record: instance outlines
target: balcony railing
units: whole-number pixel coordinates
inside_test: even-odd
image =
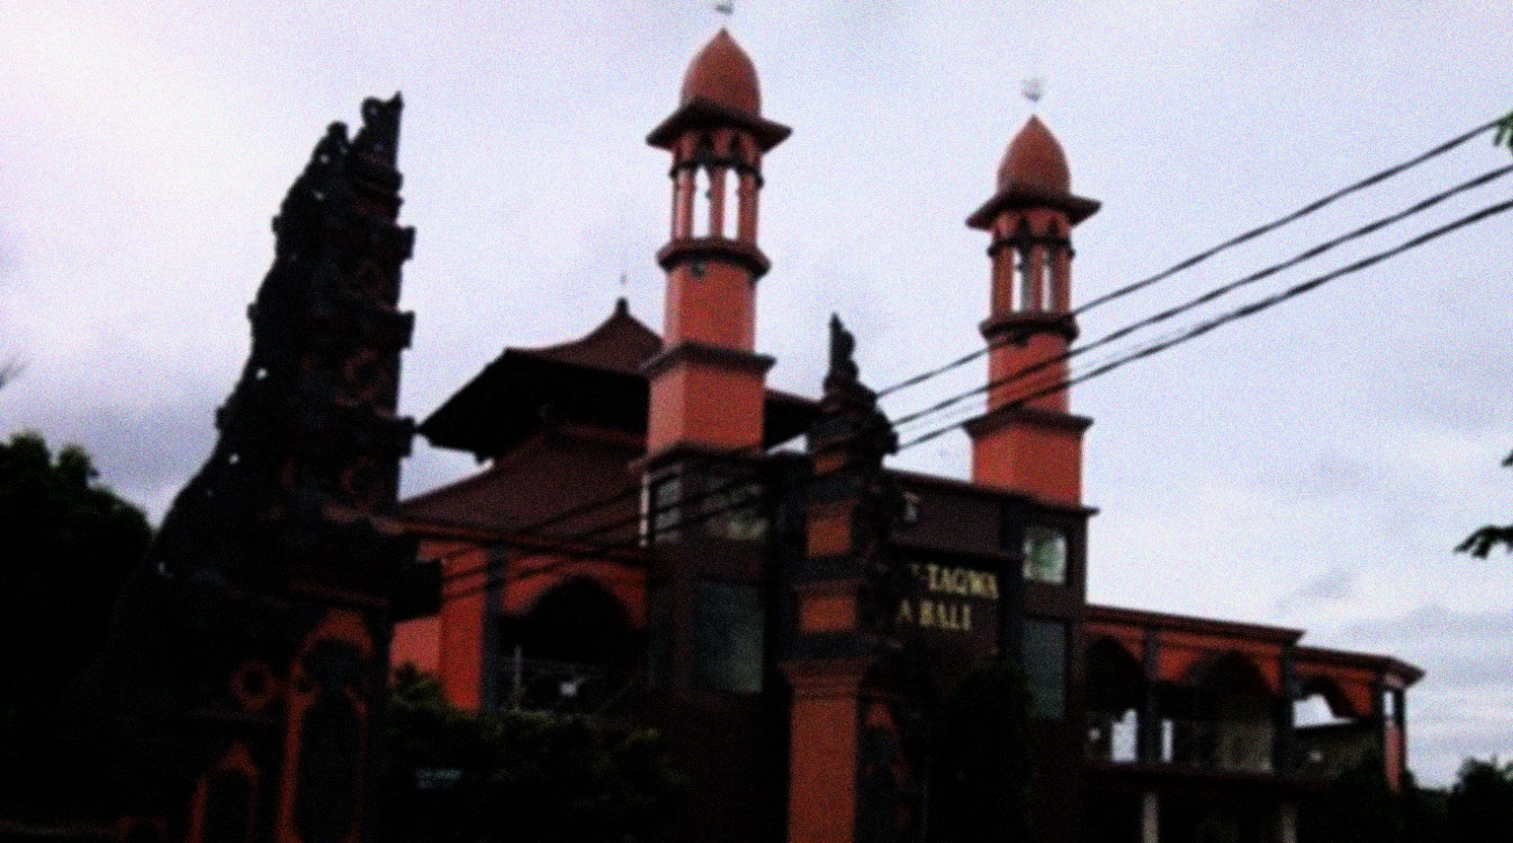
[[[498,686],[497,700],[500,708],[545,713],[602,716],[612,713],[617,704],[625,702],[638,683],[625,671],[594,664],[508,657],[505,661]]]
[[[1143,760],[1137,756],[1137,724],[1133,711],[1128,711],[1119,720],[1108,716],[1096,717],[1089,724],[1087,752],[1090,758],[1117,763],[1147,762],[1169,764],[1195,769],[1265,772],[1273,771],[1275,731],[1270,723],[1250,720],[1218,720],[1190,718],[1161,718],[1155,757]]]

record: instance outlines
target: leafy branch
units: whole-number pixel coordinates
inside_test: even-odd
[[[1513,150],[1513,111],[1511,111],[1496,123],[1496,129],[1493,140],[1493,145],[1497,147],[1507,144],[1512,152]]]
[[[1513,524],[1501,526],[1489,525],[1477,530],[1456,546],[1455,551],[1467,553],[1479,558],[1485,558],[1494,547],[1501,545],[1513,554]],[[1513,452],[1501,462],[1504,467],[1513,467]]]
[[[1456,552],[1468,553],[1478,558],[1485,558],[1493,548],[1500,545],[1513,554],[1513,524],[1500,526],[1494,525],[1482,526],[1455,547]],[[1513,110],[1497,121],[1493,142],[1496,147],[1507,146],[1513,152]],[[1513,467],[1513,452],[1501,462],[1504,467]]]

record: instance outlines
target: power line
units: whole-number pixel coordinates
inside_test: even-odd
[[[1496,127],[1499,121],[1494,120],[1460,135],[1413,158],[1388,168],[1332,193],[1270,223],[1259,226],[1181,262],[1166,270],[1091,300],[1073,311],[1074,316],[1154,284],[1177,272],[1188,268],[1234,246],[1239,245],[1311,214],[1346,196],[1386,180],[1455,148]]]
[[[1301,253],[1297,256],[1116,331],[1096,341],[895,420],[895,427],[902,427],[977,395],[1021,378],[1059,362],[1127,336],[1139,329],[1157,324],[1337,246],[1419,212],[1455,194],[1486,183],[1513,170],[1511,166],[1488,173],[1400,212]],[[1343,197],[1383,181],[1453,149],[1498,125],[1494,120],[1446,142],[1426,152],[1341,189],[1276,220],[1253,229],[1184,260],[1163,271],[1088,302],[1072,312],[1073,316],[1150,286],[1215,255],[1309,215]],[[644,486],[638,481],[604,498],[582,503],[512,531],[518,535],[577,542],[679,508],[696,504],[750,482],[737,477],[690,498],[669,503],[565,537],[548,537],[540,531],[565,521],[603,510],[642,493]],[[1065,388],[1205,333],[1232,319],[1222,317],[1213,324],[1205,324],[1170,341],[1156,343],[1017,401],[1021,402]],[[890,386],[878,393],[879,397],[922,383],[986,355],[996,343]],[[928,441],[960,425],[956,423],[906,442],[899,450]],[[1355,271],[1413,246],[1406,244],[1346,270]],[[755,442],[710,458],[733,457],[764,447]],[[448,575],[448,579],[480,573],[476,570]],[[1247,315],[1277,303],[1273,300],[1243,314]],[[1432,231],[1425,241],[1453,229]],[[1283,296],[1279,301],[1313,288],[1304,284],[1305,289]],[[1320,284],[1339,275],[1329,273]]]
[[[612,544],[596,546],[595,550],[598,555],[590,555],[580,551],[570,551],[559,558],[513,577],[506,577],[505,581],[542,575],[569,564],[588,561],[602,561],[612,552],[630,550],[641,546],[644,540],[655,543],[655,536],[693,528],[728,513],[749,510],[759,505],[758,499],[731,500],[718,507],[706,508],[692,516],[682,514],[695,505],[734,487],[750,485],[754,478],[747,477],[732,481],[698,495],[679,499],[660,508],[661,513],[673,512],[678,514],[678,520],[671,524],[663,525],[645,535],[639,535]],[[449,594],[443,593],[442,602],[474,595],[504,584],[493,579],[502,563],[493,559],[483,566],[443,577],[443,583],[461,578],[483,575],[486,581]],[[810,478],[798,485],[800,489],[817,478]]]
[[[1050,366],[1104,346],[1217,299],[1237,289],[1319,255],[1335,247],[1422,212],[1458,194],[1490,182],[1513,171],[1513,165],[1491,171],[1302,252],[1293,257],[1209,291],[1193,299],[1116,330],[1095,341],[1022,368],[1006,376],[942,400],[919,411],[899,417],[893,423],[898,430],[958,404],[967,399],[1022,380]],[[1015,399],[1021,403],[1065,388],[1194,338],[1232,320],[1257,312],[1339,276],[1359,270],[1481,218],[1475,216],[1425,234],[1402,245],[1253,304],[1113,358],[1109,363],[1096,365],[1084,373],[1053,384],[1033,394]],[[601,510],[643,493],[640,482],[610,496],[573,507],[512,531],[518,536],[535,536],[558,541],[597,544],[591,539],[621,528],[640,525],[668,512],[696,505],[750,483],[749,478],[735,477],[695,494],[559,537],[549,537],[538,532],[545,527]],[[926,442],[960,426],[958,421],[909,439],[899,450]],[[723,457],[735,457],[761,447],[754,443],[709,456],[705,463]],[[477,575],[479,568],[449,573],[444,580]],[[713,511],[716,515],[745,505],[740,504]],[[622,545],[610,544],[597,547],[607,552]]]
[[[1495,120],[1460,135],[1412,158],[1387,168],[1314,201],[1277,219],[1244,232],[1217,245],[1187,258],[1155,274],[1095,298],[1071,311],[1074,317],[1107,303],[1147,288],[1229,249],[1247,242],[1307,216],[1344,197],[1384,181],[1456,148],[1499,125],[1500,121]],[[981,358],[998,345],[1015,341],[1021,337],[1014,335],[962,356],[928,371],[912,376],[879,391],[877,396],[882,397],[919,384]]]
[[[1016,405],[1066,389],[1073,385],[1099,377],[1131,363],[1192,340],[1224,325],[1256,314],[1343,276],[1360,271],[1456,230],[1513,208],[1513,199],[1490,206],[1414,237],[1398,245],[1310,279],[1271,296],[1256,301],[1191,327],[1169,338],[1148,345],[1073,377],[1067,378],[1029,394],[1016,398],[1011,404]],[[922,434],[900,445],[899,451],[927,442],[960,427],[962,423],[954,423]]]
[[[1017,331],[1015,334],[991,343],[986,348],[980,348],[946,363],[898,382],[878,392],[880,398],[927,381],[974,361],[987,354],[994,348],[1020,339]]]
[[[579,504],[516,528],[512,528],[510,532],[517,535],[568,541],[599,534],[636,521],[645,513],[638,512],[634,519],[622,519],[565,536],[557,537],[541,532],[548,527],[573,519],[601,511],[634,497],[640,497],[645,485],[638,479],[608,495]],[[765,449],[765,443],[759,442],[729,448],[723,451],[698,455],[705,463],[727,459],[738,459],[749,453],[759,453]]]
[[[593,538],[622,528],[653,523],[658,516],[696,505],[750,485],[753,478],[736,472],[722,483],[703,489],[699,493],[681,497],[673,501],[649,506],[632,514],[564,536],[552,536],[530,533],[528,527],[510,530],[518,544],[529,538],[566,543],[589,544],[596,550],[607,552],[634,546],[641,540],[639,533],[631,544],[620,542],[602,544],[592,541]],[[736,458],[754,446],[745,446],[722,453],[697,455],[705,477],[717,477],[722,473],[719,468],[709,469],[711,465],[725,459]],[[473,568],[444,575],[443,581],[475,575],[484,568]],[[745,508],[748,504],[737,501],[714,511],[717,513]],[[684,472],[679,480],[697,477],[696,472]],[[462,554],[465,550],[439,558],[446,559]],[[624,499],[624,495],[618,495],[604,500]],[[690,460],[681,464],[686,468],[694,464]],[[639,495],[641,488],[638,483],[634,491]],[[670,529],[678,528],[675,523]]]
[[[1191,327],[1177,334],[1123,355],[1076,376],[1067,378],[1015,399],[1011,405],[1019,405],[1110,373],[1132,362],[1149,357],[1208,333],[1222,326],[1254,315],[1281,303],[1316,289],[1338,278],[1361,271],[1459,229],[1513,208],[1513,199],[1492,205],[1416,236],[1394,247],[1371,255]],[[750,508],[753,502],[736,500],[702,512],[696,516],[680,518],[675,524],[663,527],[670,530],[687,529],[729,512]],[[497,585],[491,578],[498,566],[491,562],[483,569],[473,569],[468,575],[485,575],[485,583],[442,596],[443,601],[457,599],[484,591]],[[900,444],[897,450],[902,451],[935,439],[960,427],[960,422],[940,427]],[[570,562],[603,560],[601,555],[589,556],[576,552],[530,573],[533,577]],[[682,510],[717,493],[711,489],[702,495],[680,500],[668,505],[664,511]],[[640,535],[628,541],[596,548],[599,553],[634,547],[643,540]],[[749,477],[723,487],[750,482]]]
[[[1024,379],[1033,374],[1124,338],[1140,330],[1161,323],[1218,299],[1236,290],[1316,257],[1340,245],[1370,234],[1427,210],[1459,194],[1484,185],[1513,172],[1513,164],[1492,170],[1418,202],[1398,212],[1381,217],[1344,234],[1309,248],[1286,260],[1276,263],[1113,331],[1098,339],[1021,368],[1005,376],[949,397],[895,420],[895,426],[902,426],[953,406],[967,399]]]
[[[538,535],[546,528],[582,515],[586,515],[640,495],[642,484],[637,480],[606,497],[578,504],[517,529],[520,533]]]

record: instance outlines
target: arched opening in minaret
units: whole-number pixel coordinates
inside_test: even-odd
[[[673,210],[671,235],[674,240],[692,237],[694,214],[696,183],[695,168],[680,165],[673,172]]]
[[[719,186],[715,178],[717,155],[711,135],[700,136],[692,158],[692,188],[690,212],[690,233],[694,236],[711,236],[715,234],[716,217],[715,208],[719,198],[716,193]]]
[[[703,236],[710,233],[712,224],[713,188],[711,168],[700,166],[693,171],[694,179],[692,217],[694,221],[695,236]]]
[[[734,215],[729,228],[732,238],[754,244],[756,235],[756,199],[759,179],[754,165],[755,155],[750,139],[744,135],[736,134],[731,137],[729,153],[730,164],[727,176],[729,201],[726,206],[728,213]]]
[[[1018,309],[1022,311],[1042,311],[1046,309],[1046,298],[1043,280],[1044,276],[1044,247],[1031,241],[1022,244],[1017,248],[1018,258]]]
[[[1008,245],[1011,250],[1011,271],[1008,281],[1011,308],[1018,313],[1041,310],[1039,247],[1027,220],[1020,218],[1016,223]]]
[[[733,183],[732,192],[736,214],[734,229],[735,239],[747,242],[755,242],[755,208],[754,204],[756,191],[755,174],[743,167],[732,168],[730,175]]]
[[[709,237],[723,237],[725,232],[725,210],[731,205],[727,201],[735,175],[723,163],[710,167],[710,178]]]
[[[1066,312],[1070,310],[1069,269],[1069,254],[1065,243],[1053,241],[1043,246],[1043,256],[1045,287],[1044,310],[1057,312]]]

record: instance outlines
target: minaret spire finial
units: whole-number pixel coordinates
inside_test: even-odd
[[[1033,105],[1037,104],[1044,95],[1046,84],[1044,77],[1038,76],[1025,77],[1021,82],[1021,94]]]

